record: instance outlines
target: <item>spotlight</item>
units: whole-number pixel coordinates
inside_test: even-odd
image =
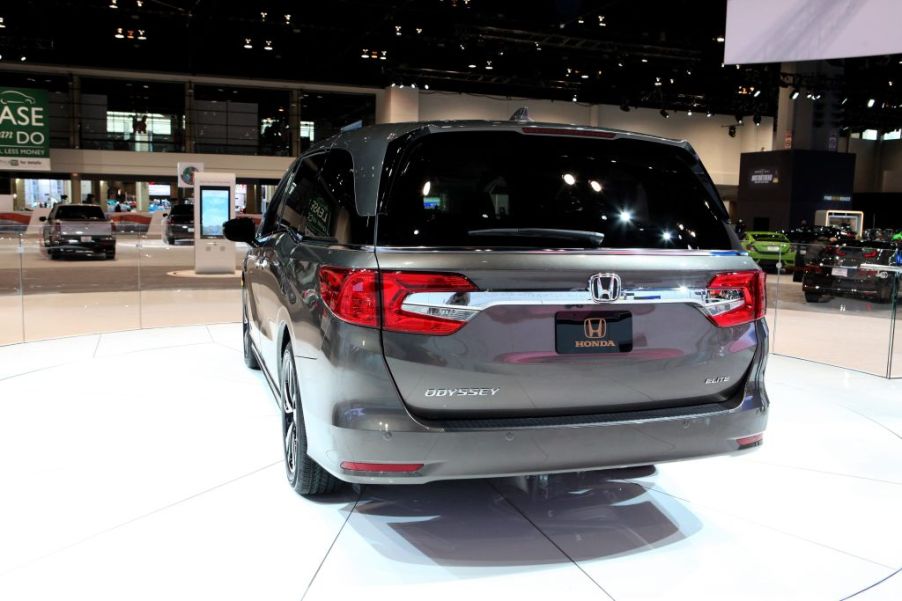
[[[720,43],[724,43],[725,41],[725,37],[721,35],[716,37],[716,42]]]
[[[706,118],[711,118],[713,115],[713,113],[711,109],[708,109],[706,112]]]
[[[755,113],[753,116],[753,121],[756,126],[760,126],[762,118],[760,114],[761,113]]]
[[[797,100],[800,94],[800,92],[798,88],[793,88],[793,89],[790,96],[791,100]]]
[[[693,113],[693,112],[690,108],[687,112],[687,116],[691,117]]]
[[[117,9],[118,7],[118,0],[111,0],[110,3],[109,8],[113,9]]]
[[[736,126],[732,125],[728,127],[728,133],[731,138],[735,138],[736,134]]]
[[[875,100],[874,98],[870,98],[867,103],[867,107],[870,108],[872,108],[875,104]]]
[[[630,211],[626,210],[622,210],[619,214],[619,220],[622,222],[627,222],[631,221],[632,217],[632,215]]]
[[[743,122],[743,115],[738,113],[735,116],[736,122],[741,125]]]
[[[251,42],[251,38],[245,38],[245,42],[243,46],[244,49],[252,49],[253,47]]]
[[[756,98],[760,96],[761,92],[761,90],[757,88],[753,94],[753,98],[754,96]]]
[[[568,173],[564,173],[562,177],[564,181],[566,184],[571,186],[575,184],[575,178],[572,174]]]
[[[659,113],[660,113],[660,115],[666,119],[670,117],[669,113],[664,109],[662,108]]]

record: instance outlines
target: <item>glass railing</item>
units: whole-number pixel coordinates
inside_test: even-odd
[[[0,345],[68,336],[166,326],[237,322],[241,316],[239,268],[247,247],[238,243],[235,249],[235,272],[223,275],[201,275],[194,273],[194,252],[193,239],[168,245],[160,233],[116,233],[114,252],[97,250],[89,239],[74,241],[64,251],[45,244],[43,226],[38,228],[0,231]]]
[[[769,272],[768,279],[769,306],[768,317],[771,333],[771,352],[887,377],[902,377],[902,336],[897,331],[897,319],[902,271],[902,249],[892,241],[822,241],[809,244],[795,244],[788,253],[769,258],[757,252],[756,257]]]
[[[194,240],[168,242],[161,231],[128,231],[121,227],[116,235],[115,256],[53,255],[43,240],[43,229],[6,226],[0,232],[0,345],[82,334],[167,326],[236,322],[241,318],[239,268],[247,247],[235,245],[235,273],[220,275],[194,274]],[[902,281],[902,250],[893,243],[862,242],[836,243],[827,242],[793,246],[791,253],[770,257],[759,254],[755,256],[768,271],[768,318],[773,353],[855,370],[886,377],[902,377],[902,324],[898,323]]]

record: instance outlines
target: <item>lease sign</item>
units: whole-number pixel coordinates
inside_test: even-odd
[[[0,88],[0,170],[50,170],[49,146],[50,140],[48,101],[47,91],[22,88]]]

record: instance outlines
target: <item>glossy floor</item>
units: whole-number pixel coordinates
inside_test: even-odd
[[[0,599],[292,599],[618,599],[897,599],[902,596],[902,383],[782,357],[772,357],[767,378],[774,409],[764,448],[749,455],[662,465],[655,470],[441,483],[419,487],[366,487],[312,502],[296,496],[283,481],[277,412],[261,375],[243,369],[237,325],[159,329],[79,337],[0,348]]]

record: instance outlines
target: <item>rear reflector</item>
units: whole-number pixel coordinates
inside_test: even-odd
[[[745,324],[764,317],[766,310],[766,276],[762,270],[716,274],[708,285],[704,308],[710,320],[719,327],[727,327]]]
[[[370,472],[381,473],[411,473],[420,470],[424,464],[393,464],[345,461],[340,464],[341,469],[348,471]]]
[[[759,433],[757,434],[737,439],[736,440],[739,447],[742,448],[753,446],[763,443],[763,433]]]

